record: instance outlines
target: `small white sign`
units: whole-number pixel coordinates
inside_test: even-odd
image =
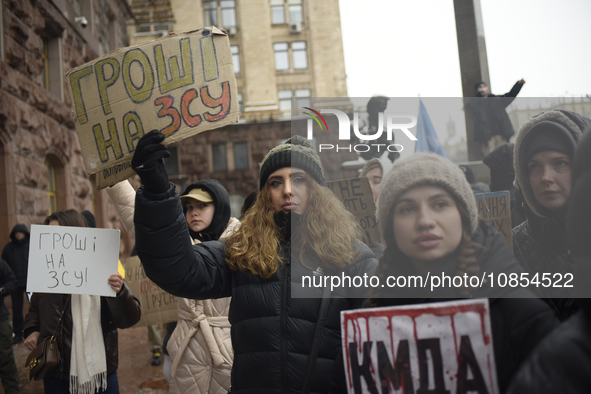
[[[115,292],[108,283],[108,278],[113,274],[118,272],[118,267],[120,231],[113,229],[101,229],[78,227],[32,225],[30,235],[29,262],[28,267],[27,292],[74,294],[80,294],[106,296],[116,296]]]

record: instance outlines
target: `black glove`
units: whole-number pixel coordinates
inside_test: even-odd
[[[167,158],[171,155],[166,146],[161,144],[165,137],[159,130],[152,130],[141,138],[138,142],[131,164],[134,170],[140,177],[145,188],[152,193],[159,194],[166,192],[169,188],[169,182],[164,163],[162,158]]]

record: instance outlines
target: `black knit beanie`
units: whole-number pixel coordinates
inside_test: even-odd
[[[315,179],[318,184],[325,187],[325,177],[323,168],[320,160],[317,154],[308,140],[301,136],[296,135],[288,139],[285,144],[279,145],[271,150],[265,157],[260,165],[260,189],[262,189],[270,175],[277,170],[286,167],[294,167],[303,169],[307,173]]]

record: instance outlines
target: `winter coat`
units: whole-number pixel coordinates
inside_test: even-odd
[[[171,363],[170,376],[170,393],[214,393],[220,390],[228,391],[230,387],[230,373],[234,355],[231,343],[228,315],[231,297],[212,300],[191,300],[178,297],[178,323],[168,341],[167,348]],[[125,228],[135,237],[133,218],[135,207],[135,191],[129,182],[121,182],[106,190],[116,209]],[[212,222],[226,219],[226,225],[221,237],[224,238],[236,231],[240,224],[236,218],[225,219],[225,215],[230,216],[229,200],[221,192],[219,183],[207,182],[201,181],[188,187],[185,193],[196,187],[201,187],[211,193],[216,203],[216,209]],[[193,243],[199,243],[201,240],[191,238]]]
[[[493,135],[498,135],[507,141],[515,134],[513,127],[507,114],[505,108],[513,101],[520,91],[523,85],[518,82],[512,87],[511,91],[500,96],[491,94],[487,97],[473,97],[466,100],[465,110],[469,116],[473,119],[474,125],[474,140],[483,143],[487,143]]]
[[[538,277],[541,282],[544,273],[551,273],[551,278],[556,273],[563,275],[574,272],[575,260],[567,245],[564,220],[557,220],[540,218],[534,214],[526,206],[526,221],[515,227],[512,231],[513,251],[516,258],[525,271],[534,276],[538,272]],[[576,311],[576,307],[568,289],[560,287],[545,287],[541,286],[532,289],[536,295],[545,299],[560,320],[564,321]]]
[[[495,282],[492,286],[485,285],[474,293],[474,298],[489,298],[491,325],[496,367],[500,391],[504,393],[517,370],[537,344],[559,324],[549,307],[544,302],[534,297],[527,289],[507,287],[501,290]],[[490,225],[480,219],[479,226],[472,239],[484,248],[476,248],[476,256],[480,269],[480,273],[518,273],[522,272],[503,236]],[[437,298],[423,298],[424,290],[417,294],[418,298],[378,298],[376,306],[380,307],[419,304],[456,300],[464,298],[456,288],[436,289]],[[435,271],[431,271],[430,275],[434,276],[457,271],[457,256],[453,254],[441,263]],[[388,272],[388,275],[417,275],[409,260],[400,261],[399,266]],[[344,368],[341,368],[340,380],[335,379],[332,393],[346,393]],[[389,297],[395,296],[395,292],[390,292]]]
[[[591,208],[588,203],[591,192],[591,136],[587,133],[578,145],[572,165],[573,173],[573,186],[570,198],[567,217],[567,232],[573,253],[577,256],[575,286],[574,294],[579,297],[576,301],[581,309],[542,342],[534,351],[518,372],[510,388],[510,394],[530,393],[548,394],[552,393],[579,394],[591,392],[591,304],[589,281],[591,277],[591,249],[589,241],[591,234]]]
[[[10,313],[6,307],[4,303],[4,297],[12,293],[17,287],[17,283],[16,278],[7,263],[0,259],[0,290],[0,310],[0,322],[4,320],[9,318]]]
[[[312,260],[302,263],[296,254],[289,257],[289,244],[283,245],[279,253],[285,264],[271,278],[266,279],[247,272],[230,270],[225,260],[225,244],[220,241],[204,242],[193,246],[189,241],[187,227],[178,195],[172,186],[166,193],[155,195],[142,188],[137,191],[135,225],[137,234],[136,247],[146,273],[157,285],[176,296],[195,299],[205,299],[232,296],[229,315],[234,353],[234,362],[232,370],[232,394],[301,392],[321,302],[322,288],[303,289],[295,278],[292,285],[290,278],[293,270],[297,279],[303,270],[310,276],[314,272],[303,265],[314,266]],[[360,307],[363,301],[358,294],[342,292],[332,297],[311,385],[310,393],[325,393],[329,390],[334,361],[340,348],[340,311]],[[377,261],[367,246],[358,242],[355,246],[359,253],[354,264],[349,267],[346,274],[352,276],[372,273]]]
[[[200,300],[191,300],[184,298],[178,298],[178,322],[168,342],[167,348],[170,358],[170,393],[215,393],[229,390],[231,383],[230,376],[234,355],[231,340],[230,324],[228,318],[231,296],[227,298]],[[235,232],[240,224],[237,219],[231,218],[226,229],[220,238],[226,238]],[[194,244],[200,243],[194,240]]]
[[[591,330],[591,316],[588,312],[581,310],[549,335],[539,344],[519,370],[514,379],[508,391],[509,394],[533,393],[540,394],[582,394],[591,392],[591,338],[589,334]]]
[[[504,190],[512,191],[515,178],[515,170],[513,165],[514,147],[514,143],[508,143],[502,145],[486,156],[482,160],[485,165],[490,168],[490,190],[493,192]]]
[[[118,336],[117,329],[130,328],[140,320],[141,314],[140,302],[125,284],[116,297],[101,297],[101,325],[104,341],[108,374],[116,372],[118,365]],[[31,298],[31,303],[25,319],[24,338],[36,331],[40,332],[37,343],[38,345],[46,338],[51,336],[54,332],[69,295],[53,293],[34,293]],[[52,376],[58,379],[67,379],[70,374],[70,364],[73,322],[70,301],[64,314],[62,323],[57,335],[58,348],[62,361],[59,367]]]
[[[25,287],[27,282],[29,247],[30,234],[27,228],[24,224],[16,224],[12,230],[10,235],[11,241],[5,247],[2,253],[2,259],[7,262],[17,279],[17,287]],[[25,238],[20,241],[16,239],[15,235],[17,232],[21,232],[25,234]]]
[[[568,247],[568,241],[565,234],[565,219],[566,206],[559,212],[551,212],[544,208],[536,199],[529,182],[529,176],[525,167],[527,163],[522,162],[527,147],[522,144],[532,128],[542,121],[554,122],[565,127],[571,134],[575,142],[579,141],[582,135],[582,131],[591,124],[591,120],[569,111],[549,111],[534,117],[521,128],[517,137],[515,145],[515,157],[514,164],[517,178],[525,203],[525,214],[527,220],[513,229],[513,249],[515,256],[522,267],[533,277],[537,274],[541,281],[544,273],[548,273],[553,279],[555,274],[573,273],[574,261]],[[576,309],[568,288],[552,286],[548,288],[541,286],[534,289],[537,295],[544,298],[554,310],[560,320],[564,320],[574,313]]]

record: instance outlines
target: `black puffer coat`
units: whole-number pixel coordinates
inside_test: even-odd
[[[29,247],[29,241],[30,235],[27,227],[23,224],[16,224],[12,230],[10,235],[11,241],[5,247],[2,253],[2,259],[6,261],[17,278],[17,287],[25,287],[27,282]],[[20,241],[16,239],[15,235],[17,232],[21,232],[25,234],[25,238]]]
[[[291,279],[293,267],[295,276],[306,270],[308,275],[312,275],[312,270],[305,268],[295,255],[285,259],[285,266],[268,280],[247,272],[231,271],[225,261],[224,243],[217,241],[203,242],[192,247],[176,188],[172,187],[165,194],[153,195],[142,187],[137,191],[135,216],[136,248],[147,275],[164,290],[180,297],[196,299],[206,299],[232,296],[229,317],[232,327],[232,342],[235,354],[232,372],[232,394],[291,393],[301,392],[321,302],[322,288],[300,290],[298,295],[318,298],[296,298],[295,292],[303,287],[296,281]],[[334,361],[341,347],[340,334],[340,311],[359,307],[365,302],[354,293],[333,293],[313,376],[310,393],[324,393],[329,392]],[[372,274],[377,262],[373,254],[364,244],[358,243],[360,252],[355,263],[347,271],[348,275]],[[288,244],[281,253],[287,258]]]

